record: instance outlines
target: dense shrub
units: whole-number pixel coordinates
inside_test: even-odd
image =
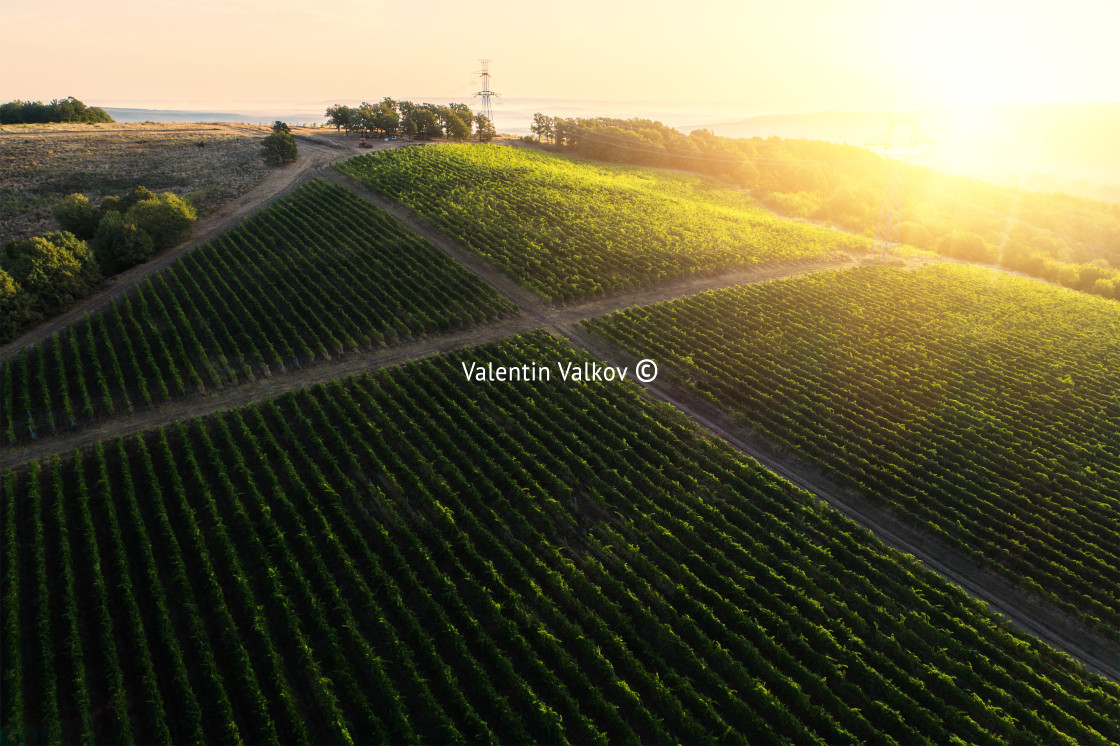
[[[155,249],[160,250],[174,245],[189,235],[196,219],[196,212],[193,206],[174,194],[166,192],[156,197],[141,200],[129,208],[124,216],[124,222],[133,224],[151,237]]]
[[[5,248],[0,265],[29,296],[31,310],[44,315],[55,313],[88,294],[101,278],[101,272],[88,244],[69,232],[57,231],[28,239],[9,242]]]

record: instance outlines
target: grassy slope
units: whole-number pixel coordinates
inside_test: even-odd
[[[138,184],[156,191],[173,191],[191,198],[203,215],[250,188],[266,175],[267,167],[260,158],[259,143],[267,128],[234,127],[208,124],[117,124],[83,125],[54,124],[50,125],[4,125],[0,130],[0,244],[55,228],[51,209],[67,193],[82,192],[96,202],[102,196],[124,192]]]

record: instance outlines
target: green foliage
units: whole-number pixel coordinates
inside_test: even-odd
[[[703,129],[686,135],[659,122],[640,119],[534,117],[533,133],[550,132],[556,145],[594,159],[698,171],[744,187],[765,203],[792,216],[826,219],[857,233],[873,235],[877,228],[879,209],[895,166],[865,148],[818,141],[766,138],[737,139],[718,137]],[[916,167],[908,169],[902,194],[901,241],[969,261],[997,263],[1079,290],[1108,294],[1120,278],[1120,212],[1116,205],[1059,194],[1042,194],[1023,190],[1003,189],[966,177],[951,176]],[[1008,253],[1006,247],[1015,243],[1033,247]],[[1085,268],[1095,262],[1105,262],[1099,270]]]
[[[325,113],[327,125],[350,132],[356,131],[375,136],[390,136],[399,133],[412,137],[432,139],[443,137],[461,140],[469,138],[474,118],[469,107],[464,104],[452,103],[445,106],[429,103],[417,104],[410,101],[398,101],[388,97],[376,104],[365,102],[357,107],[338,105],[328,107]]]
[[[483,113],[477,113],[474,118],[475,130],[479,140],[483,142],[489,142],[496,134],[493,124]]]
[[[210,244],[191,252],[114,306],[68,327],[40,349],[24,350],[9,361],[18,378],[28,374],[27,398],[20,401],[19,439],[31,436],[25,425],[47,427],[55,403],[74,387],[84,393],[82,425],[119,410],[199,393],[291,367],[300,368],[359,347],[371,348],[426,334],[444,332],[516,313],[516,309],[481,280],[389,216],[342,187],[316,179]],[[126,263],[135,256],[119,258],[113,251],[144,252],[146,234],[133,228],[120,213],[110,212],[101,220],[110,260]],[[1,433],[15,426],[9,418],[0,428]]]
[[[274,131],[262,140],[262,156],[269,165],[278,166],[295,161],[298,156],[298,147],[294,137],[287,131]]]
[[[5,581],[0,649],[23,665],[5,668],[4,734],[35,726],[59,742],[479,743],[1092,743],[1120,741],[1120,688],[1007,626],[965,594],[684,420],[671,408],[653,403],[633,384],[472,384],[462,378],[463,361],[588,363],[591,359],[543,332],[333,383],[88,449],[0,475],[0,554]]]
[[[693,274],[778,261],[818,258],[837,252],[866,250],[868,240],[780,218],[754,205],[748,196],[702,179],[620,167],[605,167],[524,149],[443,145],[384,151],[354,158],[334,167],[392,199],[402,202],[548,300],[568,300],[616,291]]]
[[[0,269],[0,342],[5,342],[16,337],[25,325],[38,319],[40,315],[32,309],[32,297],[21,288],[11,275],[5,269]]]
[[[767,204],[785,214],[800,218],[809,218],[817,215],[821,210],[822,206],[819,197],[815,193],[804,191],[793,193],[774,192],[769,194],[765,200]]]
[[[29,102],[15,100],[0,105],[0,124],[70,122],[93,123],[110,123],[114,121],[101,107],[88,107],[82,102],[72,97],[56,99],[45,105],[41,101]]]
[[[938,252],[947,256],[968,261],[983,263],[996,263],[999,258],[998,248],[989,244],[979,234],[963,231],[955,231],[940,238],[936,245]]]
[[[273,133],[281,132],[290,134],[291,131],[289,126],[284,122],[277,119],[272,126],[271,129]]]
[[[535,113],[531,127],[530,127],[532,134],[537,136],[538,143],[546,141],[550,142],[554,142],[553,118],[547,116],[541,113]]]
[[[941,265],[912,271],[880,267],[812,275],[714,292],[604,317],[588,324],[636,355],[653,358],[678,375],[687,387],[730,408],[735,416],[828,471],[840,483],[862,492],[951,546],[980,558],[986,565],[1074,615],[1108,630],[1120,629],[1120,600],[1116,573],[1120,557],[1120,327],[1114,303],[982,268]]]
[[[88,295],[101,279],[99,267],[87,243],[67,231],[49,233],[29,239],[8,242],[0,259],[0,266],[29,297],[32,311],[36,314],[50,316],[67,307],[77,300]]]
[[[124,213],[124,222],[132,224],[150,236],[156,250],[161,250],[175,245],[191,234],[196,218],[196,212],[193,206],[173,193],[165,192],[155,197],[139,200]]]
[[[128,221],[120,212],[108,211],[101,217],[94,239],[91,243],[99,264],[106,273],[115,273],[147,260],[155,252],[155,244],[150,234]]]
[[[111,195],[103,198],[100,207],[100,211],[102,215],[111,212],[125,213],[132,207],[139,202],[157,199],[157,195],[147,188],[143,186],[138,185],[125,195],[121,196]]]
[[[61,230],[70,232],[82,239],[91,239],[96,231],[100,217],[100,210],[91,203],[88,198],[81,194],[70,194],[59,202],[54,211],[54,215]]]

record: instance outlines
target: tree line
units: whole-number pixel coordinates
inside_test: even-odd
[[[54,99],[49,103],[15,100],[0,105],[0,124],[39,123],[110,123],[114,121],[105,110],[99,107],[90,107],[74,97],[68,97],[64,99]]]
[[[422,139],[453,139],[461,141],[474,136],[483,141],[491,140],[496,134],[492,123],[483,113],[473,113],[466,104],[450,103],[446,106],[428,103],[417,104],[410,101],[399,101],[386,97],[376,104],[363,102],[358,108],[337,104],[326,109],[327,126],[350,133],[357,132],[373,136],[385,137],[399,135]]]
[[[891,170],[887,160],[863,148],[820,141],[777,138],[725,138],[703,129],[686,134],[656,121],[644,119],[576,118],[551,117],[535,113],[530,132],[541,142],[599,160],[696,171],[743,187],[764,204],[787,215],[826,222],[873,237]],[[903,192],[899,237],[902,243],[968,261],[996,264],[1071,288],[1120,299],[1120,205],[1076,197],[999,188],[968,177],[949,175],[915,166],[908,173]]]

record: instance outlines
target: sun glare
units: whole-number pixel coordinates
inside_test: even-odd
[[[908,82],[916,96],[931,103],[956,107],[972,107],[1014,101],[1030,96],[1030,70],[1038,64],[1040,53],[1030,45],[1040,32],[1024,18],[1004,13],[988,4],[958,3],[904,6],[890,21],[892,33],[896,39],[895,52],[899,73]]]

